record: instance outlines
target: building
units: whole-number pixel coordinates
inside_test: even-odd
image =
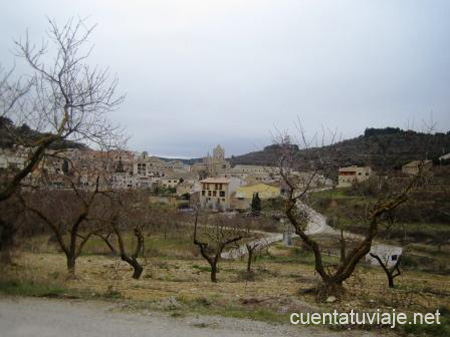
[[[199,192],[202,190],[202,186],[200,182],[196,181],[183,181],[183,182],[177,185],[176,188],[176,192],[178,197],[181,197],[185,195],[190,195],[190,196],[195,193]]]
[[[395,265],[402,254],[402,247],[397,247],[379,244],[380,245],[373,245],[369,254],[366,255],[365,260],[369,263],[373,265],[379,265],[378,261],[370,255],[371,253],[380,257],[381,260],[385,266],[389,268],[395,266]]]
[[[231,171],[234,173],[251,174],[279,174],[279,168],[277,167],[266,166],[254,165],[242,165],[238,164],[233,167]]]
[[[0,169],[23,169],[27,160],[27,154],[24,147],[19,146],[14,148],[8,149],[10,148],[0,149]]]
[[[372,175],[372,171],[369,166],[359,167],[355,165],[338,169],[338,188],[343,187],[350,187],[355,183],[359,183],[368,180]]]
[[[167,174],[163,177],[159,179],[158,184],[163,187],[168,188],[177,188],[178,185],[184,182],[191,183],[195,183],[193,182],[198,181],[198,175],[194,173],[176,171],[178,172],[171,172]]]
[[[231,166],[229,162],[225,160],[225,150],[218,144],[213,150],[213,154],[212,156],[208,153],[201,163],[196,163],[191,166],[191,171],[199,173],[203,176],[213,177],[230,170]]]
[[[226,178],[208,178],[200,181],[202,188],[201,187],[200,203],[202,208],[220,209],[224,210],[230,208],[230,179]]]
[[[281,179],[278,167],[265,166],[255,165],[236,165],[227,172],[226,171],[225,175],[233,177],[237,177],[245,180],[249,184],[254,184],[260,182],[268,183],[272,183]]]
[[[164,164],[164,168],[167,170],[174,171],[189,171],[189,165],[186,165],[182,162],[178,160],[174,160],[176,161],[170,161]]]
[[[222,178],[208,178],[200,181],[202,188],[201,186],[200,204],[202,208],[209,208],[217,210],[225,210],[230,208],[230,195],[233,189],[233,184],[231,178]]]
[[[160,159],[152,156],[148,156],[147,152],[143,152],[143,153],[136,155],[133,162],[133,174],[142,177],[148,177],[157,178],[162,177],[166,174],[166,169],[165,167],[166,163]]]
[[[438,160],[442,163],[443,162],[449,161],[450,159],[450,153],[447,153],[447,154],[440,156]]]
[[[200,202],[200,206],[203,208],[210,208],[216,210],[225,210],[231,208],[231,196],[237,189],[245,184],[244,180],[237,178],[232,178],[217,177],[215,178],[207,178],[200,181],[201,185]]]
[[[275,199],[280,196],[280,186],[275,185],[271,185],[263,183],[256,183],[249,185],[238,187],[232,198],[232,208],[245,210],[250,208],[252,200],[254,195],[257,194],[261,200],[266,200]]]
[[[423,166],[424,171],[428,171],[432,168],[433,164],[431,160],[419,161],[421,160],[416,160],[402,166],[402,173],[409,175],[415,175],[419,173],[420,167],[422,164]]]
[[[131,189],[137,185],[137,184],[136,180],[134,176],[128,172],[116,172],[111,174],[111,185],[112,189]],[[143,183],[144,182],[140,182],[144,187]]]

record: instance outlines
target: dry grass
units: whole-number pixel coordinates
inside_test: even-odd
[[[66,280],[65,256],[55,253],[22,253],[18,262],[18,266],[8,271],[9,276],[24,279],[30,279],[34,282],[56,282],[68,289],[102,295],[115,294],[121,298],[139,301],[158,301],[174,297],[181,301],[195,301],[199,299],[206,299],[216,304],[230,305],[248,302],[264,304],[266,300],[293,298],[314,305],[321,306],[324,310],[337,308],[341,310],[350,309],[363,310],[370,308],[396,308],[406,311],[430,311],[439,307],[450,306],[450,296],[449,277],[420,273],[408,272],[397,279],[397,289],[387,289],[385,276],[379,268],[367,267],[360,267],[352,278],[346,283],[346,292],[341,301],[330,305],[316,302],[314,295],[300,293],[298,289],[307,289],[313,287],[319,281],[315,274],[311,263],[304,263],[300,258],[296,263],[294,249],[276,246],[270,250],[271,258],[254,262],[255,280],[249,283],[242,275],[245,271],[245,261],[221,261],[217,284],[210,283],[209,267],[204,260],[151,257],[144,261],[145,270],[141,280],[133,280],[131,267],[116,257],[97,255],[81,256],[77,261],[77,280]]]

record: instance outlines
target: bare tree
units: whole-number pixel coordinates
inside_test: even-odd
[[[388,279],[388,284],[389,288],[394,288],[394,278],[401,275],[400,264],[401,258],[401,254],[398,258],[394,266],[389,267],[389,258],[384,261],[383,260],[380,256],[372,253],[370,253],[370,256],[376,259],[385,272]]]
[[[15,42],[17,58],[22,58],[30,68],[30,73],[26,78],[26,84],[22,84],[23,80],[11,84],[12,73],[8,72],[0,82],[2,91],[0,95],[1,116],[6,123],[2,125],[11,145],[20,146],[26,153],[24,166],[2,185],[0,192],[0,201],[7,199],[16,191],[23,179],[32,172],[36,165],[45,155],[45,150],[57,143],[61,145],[64,140],[94,143],[104,147],[109,147],[122,139],[119,130],[110,124],[106,116],[123,101],[123,96],[116,95],[117,79],[110,80],[108,71],[89,66],[86,62],[92,50],[88,45],[88,39],[95,26],[87,26],[84,20],[70,20],[61,27],[49,19],[49,29],[46,40],[38,47],[30,41],[28,34],[22,39]],[[33,130],[32,134],[19,132],[18,127],[25,124]]]
[[[147,197],[145,193],[136,191],[129,191],[111,190],[104,194],[106,198],[103,201],[101,207],[96,210],[96,220],[104,225],[98,226],[102,229],[96,233],[105,243],[114,255],[117,251],[110,239],[110,237],[113,233],[117,239],[117,244],[121,259],[133,268],[133,279],[139,279],[144,269],[138,259],[144,255],[145,245],[145,238],[143,232],[150,222],[151,216],[151,211],[147,203]],[[132,250],[131,254],[127,252],[127,246],[124,239],[125,235],[132,230],[133,235],[136,239],[135,246]]]
[[[96,66],[92,68],[87,62],[92,50],[88,42],[95,26],[87,26],[85,20],[70,19],[66,24],[59,26],[52,20],[48,20],[49,30],[41,45],[37,46],[30,39],[27,32],[23,38],[15,42],[17,58],[24,60],[30,72],[19,78],[14,69],[7,71],[0,67],[0,129],[2,145],[17,162],[14,168],[0,171],[0,203],[12,197],[47,154],[49,148],[69,146],[70,142],[83,142],[97,145],[103,148],[110,148],[122,141],[121,131],[109,122],[107,116],[123,101],[124,97],[116,94],[118,81],[115,77],[111,79],[107,69],[103,70]],[[0,223],[4,233],[14,233],[6,225],[3,219]]]
[[[18,245],[17,234],[21,229],[24,222],[24,209],[17,197],[14,195],[0,204],[0,215],[1,213],[0,222],[0,262],[4,264],[9,264],[13,263],[13,253]]]
[[[139,255],[141,255],[143,251],[144,247],[144,237],[142,233],[142,228],[138,226],[134,227],[133,233],[137,240],[137,243],[134,251],[131,255],[127,254],[123,239],[122,233],[120,231],[116,219],[114,219],[111,224],[117,237],[120,253],[121,259],[126,262],[132,266],[134,271],[132,277],[135,279],[139,279],[143,271],[143,267],[141,265],[138,260]]]
[[[223,218],[216,219],[213,224],[202,226],[203,232],[199,240],[198,227],[199,209],[197,209],[194,226],[194,244],[198,246],[202,257],[208,262],[211,268],[211,282],[217,282],[218,263],[225,248],[241,240],[245,235],[235,227],[230,227],[225,225],[225,219]]]
[[[66,256],[68,273],[71,277],[75,275],[76,260],[80,256],[85,245],[93,234],[100,230],[91,224],[95,224],[90,217],[101,193],[99,189],[99,176],[96,181],[96,186],[94,191],[79,190],[74,183],[71,191],[50,191],[28,193],[21,197],[22,204],[48,226],[53,233],[59,246]],[[68,232],[68,241],[65,237]]]
[[[143,230],[149,222],[149,208],[147,207],[145,195],[140,193],[124,191],[115,191],[108,194],[109,203],[105,203],[110,216],[109,221],[107,216],[103,218],[109,223],[110,227],[116,236],[121,259],[133,268],[133,273],[132,278],[139,279],[143,271],[143,267],[138,259],[144,254],[145,244],[145,239],[143,234]],[[125,244],[123,232],[132,229],[136,241],[132,254],[127,253],[127,249]],[[114,251],[114,247],[110,244],[108,240],[105,240],[110,249]]]
[[[252,273],[251,267],[253,262],[255,258],[255,254],[264,249],[269,247],[269,243],[261,232],[258,231],[258,227],[262,223],[253,217],[249,221],[248,217],[239,223],[239,227],[245,229],[245,237],[248,241],[245,243],[245,247],[247,255],[247,273],[250,277]]]
[[[416,188],[421,178],[421,174],[422,170],[404,186],[389,194],[381,195],[378,199],[376,203],[372,204],[367,213],[366,219],[368,226],[364,239],[357,243],[356,247],[347,252],[339,265],[335,268],[327,268],[323,261],[322,252],[320,245],[306,230],[308,224],[309,218],[308,214],[303,209],[302,205],[309,203],[309,195],[313,190],[313,183],[314,179],[320,172],[324,172],[327,168],[321,158],[317,158],[310,163],[311,171],[307,180],[299,182],[294,172],[298,159],[290,143],[282,140],[279,142],[280,152],[279,160],[280,172],[283,180],[287,187],[285,212],[296,233],[313,252],[315,259],[315,270],[321,278],[323,282],[323,288],[321,289],[324,293],[339,292],[342,288],[342,283],[352,275],[358,262],[370,252],[371,246],[374,239],[377,234],[378,225],[380,221],[385,214],[394,210],[408,200],[411,191]],[[301,138],[304,145],[304,151],[309,151],[309,146],[304,131],[300,128]]]
[[[247,272],[249,275],[252,271],[251,270],[251,265],[253,261],[254,257],[254,253],[257,248],[260,247],[260,243],[259,241],[256,241],[252,242],[246,243],[247,255],[248,253],[247,260]]]

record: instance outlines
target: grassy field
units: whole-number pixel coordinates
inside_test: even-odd
[[[404,267],[425,272],[444,275],[450,275],[450,262],[448,257],[450,256],[450,224],[446,223],[421,222],[407,222],[397,221],[392,225],[388,225],[387,222],[381,222],[376,240],[403,247],[404,251]],[[330,219],[335,219],[334,226],[342,226],[348,231],[359,234],[365,234],[368,227],[365,218],[366,211],[370,205],[376,201],[374,198],[358,196],[353,194],[350,188],[343,188],[315,193],[312,197],[313,208],[324,214]],[[415,203],[405,205],[404,208],[420,207]]]
[[[255,319],[273,322],[287,322],[290,312],[348,310],[368,311],[377,309],[388,310],[392,308],[409,313],[414,311],[433,312],[439,308],[450,308],[449,277],[409,271],[397,279],[397,289],[387,289],[385,274],[378,268],[361,265],[353,277],[346,282],[346,291],[341,299],[334,303],[323,303],[306,291],[320,282],[314,272],[312,254],[300,246],[290,247],[276,244],[254,262],[252,278],[247,277],[245,260],[220,262],[217,285],[209,281],[209,265],[199,257],[194,247],[186,241],[178,241],[173,238],[153,235],[146,245],[146,252],[153,252],[141,260],[145,269],[141,280],[132,280],[132,269],[117,257],[106,254],[108,250],[102,250],[100,241],[91,241],[88,251],[77,260],[77,279],[67,279],[67,275],[64,256],[52,245],[46,245],[43,238],[36,238],[26,245],[27,249],[17,257],[17,265],[2,270],[0,278],[0,291],[7,294],[20,294],[31,296],[98,298],[120,301],[137,308],[148,308],[167,311],[174,316],[197,313]],[[337,261],[335,256],[327,256],[325,262],[331,264]],[[417,333],[422,333],[421,327],[417,327]],[[126,241],[131,244],[131,236]]]

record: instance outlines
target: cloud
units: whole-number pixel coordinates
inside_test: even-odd
[[[215,143],[221,143],[230,155],[248,152],[271,142],[270,132],[277,128],[294,132],[293,122],[300,116],[306,127],[312,134],[323,125],[339,130],[345,138],[361,134],[366,127],[404,126],[413,119],[418,125],[422,119],[428,119],[431,110],[440,130],[450,129],[450,99],[447,91],[450,86],[450,51],[448,43],[450,5],[448,1],[419,2],[415,1],[300,1],[296,0],[276,1],[202,1],[44,1],[34,2],[19,0],[3,4],[1,18],[0,59],[3,64],[11,64],[11,38],[19,36],[28,27],[33,37],[39,41],[46,27],[45,16],[55,18],[62,23],[71,15],[79,15],[99,24],[92,37],[95,49],[90,62],[109,67],[120,79],[120,88],[127,93],[127,98],[120,110],[111,116],[126,127],[132,136],[129,146],[137,150],[147,150],[152,153],[185,156],[200,156]]]

